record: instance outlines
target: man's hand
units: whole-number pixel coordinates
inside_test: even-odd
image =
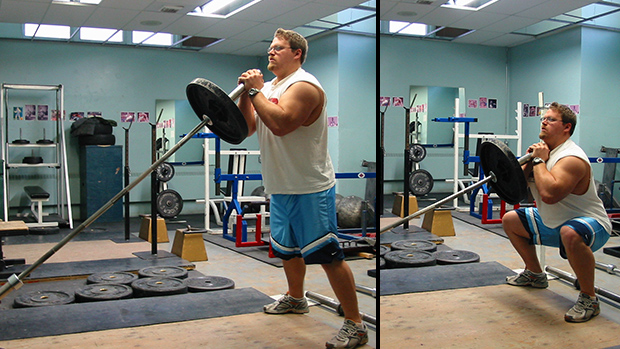
[[[546,161],[549,159],[549,155],[550,151],[548,146],[546,143],[542,142],[537,142],[539,143],[535,143],[528,148],[527,153],[532,153],[532,158],[538,157]]]
[[[245,91],[249,91],[252,88],[262,89],[264,85],[264,80],[262,72],[258,69],[250,69],[242,74],[238,79],[238,83],[243,83],[245,87],[244,86]]]

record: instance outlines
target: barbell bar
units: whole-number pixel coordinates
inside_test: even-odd
[[[344,316],[344,312],[340,303],[333,299],[317,293],[310,291],[306,291],[305,296],[310,299],[329,307],[336,311],[339,315]],[[362,312],[360,312],[360,316],[362,320],[367,322],[376,326],[376,317]]]
[[[131,190],[165,161],[204,127],[210,125],[210,130],[224,140],[228,139],[240,143],[247,135],[248,128],[244,118],[234,102],[244,91],[244,85],[240,84],[228,95],[215,84],[205,79],[197,78],[190,83],[186,89],[190,103],[197,106],[195,110],[201,122],[155,162],[137,178],[118,193],[36,261],[18,275],[13,274],[8,278],[6,283],[0,287],[0,299],[4,298],[9,291],[20,288],[23,284],[22,280],[28,276],[36,269],[108,210],[120,199]],[[222,123],[228,126],[233,124],[240,125],[245,125],[245,134],[243,134],[243,127],[232,134],[225,134],[229,131],[229,127],[222,127]],[[206,105],[196,105],[201,101],[205,101]],[[232,109],[233,105],[236,112]]]
[[[545,271],[557,277],[565,280],[577,287],[577,278],[571,274],[559,269],[550,266],[546,266]],[[601,288],[595,285],[594,288],[596,293],[620,304],[620,295],[617,294],[607,289]]]
[[[380,229],[380,235],[412,219],[422,215],[464,194],[489,182],[503,200],[511,204],[516,204],[523,200],[527,192],[527,184],[520,166],[531,160],[531,152],[518,159],[517,160],[506,145],[499,141],[491,139],[482,143],[480,147],[480,160],[484,173],[488,174],[485,178],[470,186],[445,198],[440,200],[433,204],[417,211]]]

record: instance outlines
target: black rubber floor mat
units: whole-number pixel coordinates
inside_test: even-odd
[[[380,273],[380,296],[410,293],[476,287],[495,285],[506,283],[506,277],[515,274],[512,270],[496,262],[484,262],[479,263],[448,265],[441,265],[415,268],[393,269],[382,269]]]
[[[31,308],[11,309],[0,311],[0,340],[9,340],[114,329],[193,320],[262,312],[262,306],[273,301],[270,297],[252,288],[242,288],[209,292],[193,293],[160,297],[138,298],[110,301],[89,303],[78,303],[65,305]]]

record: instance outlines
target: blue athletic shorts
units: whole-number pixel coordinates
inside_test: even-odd
[[[285,194],[272,194],[270,202],[270,212],[271,242],[274,254],[281,259],[288,260],[295,257],[303,257],[306,264],[329,264],[335,259],[344,260],[344,255],[337,237],[337,226],[335,200],[335,187],[318,193],[289,195]]]
[[[566,259],[566,253],[560,237],[560,229],[564,226],[568,226],[577,232],[583,239],[593,252],[603,247],[608,240],[610,235],[599,222],[590,217],[578,217],[570,220],[561,225],[556,228],[550,228],[544,225],[540,216],[537,208],[528,207],[516,209],[516,211],[523,225],[530,235],[530,244],[542,245],[553,247],[559,247],[561,256]]]

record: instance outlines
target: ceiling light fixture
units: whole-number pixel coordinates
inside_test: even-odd
[[[103,0],[54,0],[51,2],[55,4],[72,5],[84,6],[87,5],[97,5]]]
[[[482,9],[498,1],[499,0],[450,0],[440,6],[442,7],[458,9],[465,10],[477,11]]]
[[[257,3],[262,0],[212,0],[201,6],[196,8],[187,14],[189,15],[220,18],[227,18]]]

